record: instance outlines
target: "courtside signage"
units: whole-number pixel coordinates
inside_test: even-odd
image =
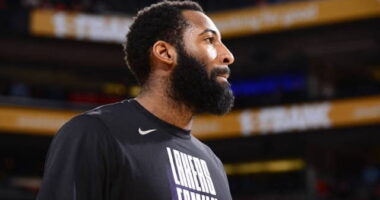
[[[316,103],[298,104],[286,106],[272,107],[257,109],[249,109],[233,112],[223,117],[208,115],[199,116],[195,118],[193,125],[193,134],[198,137],[203,138],[218,138],[237,137],[255,135],[278,134],[278,133],[310,130],[323,129],[334,127],[340,127],[380,123],[380,96],[374,96],[370,97],[365,97]]]
[[[34,134],[41,135],[53,135],[62,125],[79,112],[72,112],[60,110],[42,109],[33,108],[13,107],[4,107],[0,106],[0,131],[10,133]]]
[[[232,112],[222,117],[207,115],[196,116],[194,120],[192,133],[197,137],[204,139],[238,137],[254,135],[279,134],[279,133],[310,130],[324,129],[332,127],[340,127],[380,123],[380,96],[373,96],[315,103],[300,104],[254,109],[249,109]],[[80,112],[71,112],[60,110],[29,108],[0,106],[0,131],[10,133],[36,134],[43,135],[52,135],[67,121]],[[143,127],[135,131],[141,135],[152,134],[157,130],[147,127]]]
[[[127,17],[94,15],[71,12],[62,12],[64,11],[57,12],[50,10],[37,9],[31,12],[30,25],[30,32],[35,35],[63,38],[69,38],[81,40],[103,41],[108,42],[122,43],[125,39],[125,34],[127,33],[132,22],[132,19]]]
[[[256,7],[210,14],[211,17],[224,37],[234,37],[252,34],[276,31],[299,27],[314,26],[323,24],[327,24],[368,18],[379,17],[380,15],[380,0],[325,0],[323,1],[312,1],[280,4],[271,6]]]
[[[318,1],[287,3],[220,12],[212,13],[209,15],[215,23],[224,37],[236,37],[253,34],[284,30],[294,28],[321,25],[369,18],[380,17],[380,0],[325,0],[323,1]],[[31,10],[30,23],[30,31],[33,35],[63,38],[121,43],[125,40],[125,35],[128,31],[132,21],[132,17],[94,15],[72,12],[54,11],[41,9]]]

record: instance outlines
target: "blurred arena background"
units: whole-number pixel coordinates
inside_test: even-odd
[[[338,199],[367,200],[380,199],[380,0],[205,0],[199,2],[221,30],[225,43],[235,55],[236,61],[232,66],[232,87],[237,98],[233,112],[221,118],[210,116],[197,116],[194,123],[194,133],[211,147],[224,163],[229,177],[230,185],[235,200],[334,200]],[[0,0],[0,200],[33,200],[38,191],[48,146],[56,130],[73,115],[96,106],[135,96],[139,88],[124,63],[121,43],[137,10],[156,1],[152,0]]]

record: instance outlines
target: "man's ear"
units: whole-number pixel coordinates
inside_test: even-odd
[[[166,64],[166,66],[170,66],[170,67],[174,65],[176,61],[176,51],[174,47],[170,44],[164,41],[158,40],[160,41],[155,42],[155,43],[152,48],[152,55],[155,59],[156,61]]]

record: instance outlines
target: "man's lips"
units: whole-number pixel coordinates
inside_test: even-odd
[[[219,74],[216,76],[221,77],[227,79],[229,78],[229,74]]]
[[[228,80],[227,80],[229,76],[229,74],[221,74],[216,76],[219,81],[227,82],[228,84]]]
[[[230,69],[227,67],[219,67],[215,69],[213,73],[215,73],[215,78],[220,80],[221,81],[228,82],[227,78],[228,79],[230,75]]]

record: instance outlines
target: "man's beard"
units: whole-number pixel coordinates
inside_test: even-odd
[[[211,71],[209,76],[206,69],[206,66],[193,57],[187,54],[183,48],[178,44],[178,63],[171,75],[170,79],[169,96],[178,103],[183,103],[191,109],[195,113],[208,113],[222,115],[230,111],[233,105],[234,97],[231,89],[229,83],[219,83],[217,80],[217,76],[229,73],[229,68],[215,68]]]

